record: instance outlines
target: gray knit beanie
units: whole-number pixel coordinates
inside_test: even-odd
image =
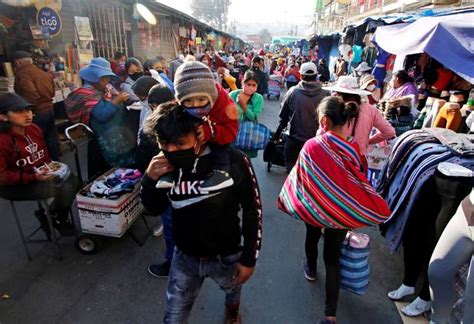
[[[217,100],[218,94],[212,72],[205,64],[197,61],[190,61],[182,64],[177,70],[175,75],[174,84],[177,100],[181,103],[188,98],[199,96],[207,96],[209,99],[212,107]]]

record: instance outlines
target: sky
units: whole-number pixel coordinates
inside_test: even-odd
[[[234,21],[248,23],[255,22],[266,23],[283,22],[287,23],[292,22],[299,24],[309,24],[314,11],[315,1],[311,0],[233,0],[229,10],[229,21]],[[191,15],[190,0],[157,0],[157,1]]]

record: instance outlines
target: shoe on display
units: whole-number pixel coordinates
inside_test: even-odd
[[[152,276],[158,278],[168,278],[171,265],[171,261],[165,261],[164,263],[160,264],[154,264],[149,266],[148,269],[148,273]]]
[[[232,186],[234,183],[233,179],[230,176],[227,172],[219,170],[214,170],[206,180],[201,184],[200,188],[205,191],[216,191]]]
[[[407,296],[411,295],[415,293],[415,289],[414,287],[410,287],[403,284],[399,287],[399,288],[395,290],[388,293],[388,297],[391,299],[396,301],[402,299]]]
[[[226,307],[226,312],[225,310],[226,316],[225,323],[228,324],[241,324],[241,317],[240,313],[239,308],[230,308]]]
[[[413,302],[406,306],[402,308],[401,307],[401,312],[407,316],[411,317],[415,317],[423,314],[431,309],[431,301],[426,301],[422,300],[419,296]]]
[[[311,282],[316,280],[317,275],[315,270],[309,268],[307,260],[303,260],[302,263],[302,265],[304,273],[306,280],[311,281]]]
[[[156,186],[157,189],[172,189],[174,186],[174,182],[173,178],[171,174],[166,174],[161,177],[160,178],[157,183]]]
[[[160,236],[163,234],[163,226],[164,225],[160,224],[156,226],[155,226],[152,231],[152,235],[155,237],[159,237]]]

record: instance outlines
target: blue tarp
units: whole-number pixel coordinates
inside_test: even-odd
[[[392,25],[377,28],[376,32],[372,41],[387,52],[398,55],[406,55],[417,54],[425,52],[438,61],[446,67],[472,83],[474,83],[474,12],[468,12],[452,15],[429,17],[423,17],[410,24],[402,26]]]

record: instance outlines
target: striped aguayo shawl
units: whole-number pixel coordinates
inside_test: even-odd
[[[387,204],[381,196],[373,189],[364,173],[365,167],[364,159],[355,146],[333,133],[329,132],[307,141],[301,152],[297,163],[286,180],[279,196],[278,203],[280,209],[288,214],[313,226],[321,228],[352,229],[379,224],[385,221],[391,213]]]

